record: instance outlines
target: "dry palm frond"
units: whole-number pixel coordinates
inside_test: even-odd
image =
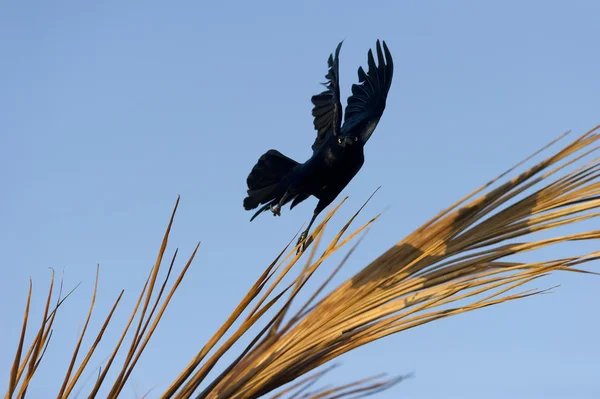
[[[101,386],[135,318],[139,313],[139,321],[125,360],[121,366],[119,376],[110,383],[111,388],[109,397],[116,398],[122,390],[126,381],[156,328],[165,310],[187,271],[197,251],[197,246],[166,297],[161,304],[161,300],[171,273],[177,253],[174,254],[166,276],[150,310],[151,300],[164,254],[167,246],[168,238],[179,200],[178,199],[162,243],[156,263],[152,268],[129,320],[120,338],[98,377],[88,397],[96,397]],[[49,313],[54,283],[54,273],[52,279],[41,325],[25,356],[22,353],[26,331],[29,321],[29,313],[32,290],[31,282],[19,344],[9,379],[9,385],[4,399],[23,398],[50,342],[54,320],[59,308],[73,291],[62,298],[59,291],[59,299],[53,310]],[[123,295],[123,290],[113,305],[93,343],[84,356],[73,375],[84,336],[93,311],[96,298],[98,282],[98,269],[91,304],[84,327],[76,345],[57,398],[66,398],[71,395],[76,384],[89,364],[89,361],[102,337]],[[142,303],[144,304],[140,313],[138,312]],[[25,373],[25,366],[28,362],[29,366]],[[160,310],[154,315],[160,304]]]
[[[289,276],[303,255],[287,246],[259,277],[225,322],[170,385],[160,398],[256,398],[282,388],[273,398],[357,398],[386,389],[404,378],[360,380],[340,387],[311,389],[327,370],[303,377],[308,373],[353,349],[389,335],[438,319],[545,292],[537,289],[513,293],[514,289],[557,270],[583,271],[577,267],[600,257],[600,251],[537,262],[509,261],[507,257],[565,242],[600,239],[598,230],[534,240],[530,234],[540,232],[555,233],[559,227],[600,216],[600,159],[596,158],[585,164],[583,160],[598,148],[598,126],[530,169],[477,197],[509,172],[503,174],[442,212],[383,254],[353,277],[321,299],[317,300],[347,258],[342,262],[299,309],[290,314],[294,302],[324,261],[367,228],[376,218],[344,237],[361,208],[322,251],[318,251],[325,227],[344,201],[329,213],[308,239],[315,240],[306,262],[295,278]],[[173,219],[174,211],[157,260],[122,335],[89,396],[96,397],[102,384],[110,386],[109,398],[116,398],[122,390],[194,256],[196,249],[160,306],[175,257],[153,304],[150,299],[154,291]],[[50,290],[42,324],[26,355],[22,354],[30,304],[28,299],[22,333],[5,398],[23,397],[50,340],[52,323],[62,299],[50,313]],[[68,398],[93,353],[119,301],[119,296],[92,346],[75,369],[85,327],[73,355],[58,397]],[[208,378],[224,355],[254,327],[261,328],[241,354],[216,377]],[[116,380],[107,382],[105,378],[138,312],[140,316],[124,363]]]
[[[557,270],[579,270],[574,267],[599,258],[600,251],[584,255],[537,262],[508,262],[506,257],[564,242],[600,238],[600,231],[592,231],[551,238],[517,242],[508,241],[542,231],[554,231],[558,227],[598,216],[600,205],[600,163],[598,158],[572,171],[567,169],[597,149],[598,140],[597,127],[574,141],[553,155],[487,193],[474,197],[506,174],[500,176],[445,210],[378,258],[352,278],[314,305],[315,296],[288,320],[283,321],[293,299],[323,261],[348,241],[341,238],[352,219],[313,263],[314,246],[308,263],[294,283],[280,287],[282,279],[297,261],[298,256],[278,263],[282,270],[241,326],[206,360],[206,355],[247,306],[242,304],[214,338],[193,360],[162,397],[181,398],[256,398],[284,385],[351,350],[388,335],[438,319],[545,292],[534,290],[513,293],[509,291]],[[280,309],[243,353],[197,396],[192,396],[225,351],[265,313],[281,301]],[[259,289],[267,285],[274,263],[257,282],[244,301],[248,303],[259,297]],[[313,233],[318,242],[330,215]],[[451,307],[454,302],[469,302],[461,306]],[[283,301],[284,294],[291,291],[291,296]]]

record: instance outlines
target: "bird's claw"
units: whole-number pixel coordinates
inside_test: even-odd
[[[278,204],[274,205],[272,205],[271,204],[270,209],[274,216],[281,216],[281,206]]]
[[[296,254],[300,253],[300,251],[304,252],[306,249],[309,243],[306,239],[308,235],[308,231],[304,231],[299,238],[297,244],[298,245],[302,243],[303,244],[299,247],[298,248]]]

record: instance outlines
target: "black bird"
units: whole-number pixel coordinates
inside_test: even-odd
[[[376,65],[372,51],[368,50],[368,73],[359,66],[358,73],[359,84],[352,84],[352,95],[349,97],[342,126],[342,107],[340,101],[339,74],[339,54],[343,41],[339,43],[335,51],[335,56],[331,54],[328,60],[327,82],[322,84],[328,89],[312,97],[314,125],[318,135],[312,147],[313,153],[310,159],[301,164],[272,149],[262,155],[247,178],[248,195],[243,202],[245,210],[251,210],[263,205],[252,217],[251,221],[261,213],[268,209],[279,217],[282,205],[292,202],[290,210],[313,194],[319,200],[309,225],[300,237],[298,243],[305,241],[311,227],[319,213],[333,201],[359,171],[364,163],[364,146],[374,131],[385,109],[387,96],[392,81],[393,69],[393,60],[384,40],[383,47],[377,39],[376,48],[378,65]],[[308,245],[303,243],[303,249]]]

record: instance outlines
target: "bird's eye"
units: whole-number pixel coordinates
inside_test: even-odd
[[[342,143],[342,139],[340,138],[338,138],[338,143],[342,144],[340,143]]]
[[[354,141],[357,142],[358,141],[358,137],[354,137]]]

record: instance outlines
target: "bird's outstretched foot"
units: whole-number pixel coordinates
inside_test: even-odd
[[[272,205],[270,206],[270,210],[271,210],[274,216],[280,216],[281,214],[281,206],[278,204],[274,205]]]
[[[306,249],[308,245],[308,239],[307,241],[308,231],[304,231],[299,238],[297,244],[298,245],[302,243],[303,244],[299,247],[298,248],[296,254],[300,253],[300,251],[304,252]]]

